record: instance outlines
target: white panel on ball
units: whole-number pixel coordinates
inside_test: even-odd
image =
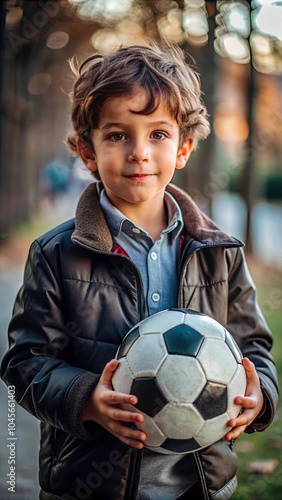
[[[183,322],[185,317],[184,313],[180,311],[174,311],[165,310],[159,312],[148,318],[149,321],[142,322],[139,327],[139,332],[140,330],[141,335],[154,332],[158,332],[161,333],[166,331]]]
[[[119,361],[119,365],[117,370],[114,373],[114,378],[115,390],[126,394],[130,394],[131,387],[133,382],[134,378],[128,365],[127,359],[122,357]]]
[[[158,384],[167,400],[189,403],[192,403],[201,392],[205,385],[206,380],[204,372],[200,364],[196,358],[177,355],[169,355],[164,362],[158,373]]]
[[[214,339],[206,339],[201,347],[197,358],[200,362],[208,380],[224,384],[226,385],[231,380],[235,373],[237,368],[237,363],[233,355],[224,341],[220,342],[217,342],[216,349],[215,351],[214,347]]]
[[[202,446],[207,446],[220,439],[231,429],[227,426],[227,422],[230,420],[228,413],[225,413],[212,419],[206,420],[201,430],[195,437],[198,443]]]
[[[155,422],[165,435],[170,439],[189,439],[194,437],[201,429],[204,423],[204,421],[201,416],[193,405],[186,405],[178,403],[168,403],[154,418]]]
[[[127,360],[130,368],[136,377],[144,377],[155,376],[167,355],[167,352],[163,336],[159,334],[153,334],[139,337],[127,354]],[[152,350],[152,344],[154,347]]]
[[[141,413],[145,416],[145,420],[137,425],[139,429],[143,431],[147,434],[146,445],[147,446],[158,447],[162,445],[166,438],[166,437],[162,432],[153,418],[150,417],[142,412],[139,413]]]
[[[220,339],[225,340],[225,329],[221,325],[211,318],[207,316],[203,315],[192,314],[192,315],[186,314],[183,322],[195,330],[199,331],[203,336],[207,338]]]

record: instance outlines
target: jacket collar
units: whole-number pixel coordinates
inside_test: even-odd
[[[205,214],[201,211],[191,197],[184,191],[180,188],[170,183],[167,187],[167,191],[171,193],[174,196],[180,207],[183,215],[184,223],[185,228],[190,237],[208,246],[224,245],[229,246],[243,246],[242,242],[236,238],[230,236],[225,233]]]
[[[72,240],[84,246],[89,247],[98,251],[111,252],[114,246],[114,242],[99,202],[99,195],[103,186],[101,182],[94,182],[89,185],[82,194],[77,206],[75,221],[75,229],[72,235]],[[171,184],[167,186],[167,190],[175,198],[181,209],[183,217],[185,229],[190,237],[198,241],[205,246],[215,246],[219,245],[228,246],[242,246],[242,244],[238,239],[229,236],[220,230],[213,221],[200,210],[190,196],[181,189]]]

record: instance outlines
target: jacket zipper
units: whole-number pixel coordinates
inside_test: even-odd
[[[198,452],[194,452],[194,459],[197,471],[198,471],[198,475],[202,491],[202,492],[204,496],[204,500],[209,500],[210,496],[209,497],[208,489],[206,484],[204,471],[200,456],[199,456]]]
[[[126,492],[125,490],[124,500],[135,500],[137,496],[139,482],[140,478],[140,474],[142,458],[143,454],[142,450],[136,450],[131,454],[130,463],[128,476],[131,480],[127,480]]]

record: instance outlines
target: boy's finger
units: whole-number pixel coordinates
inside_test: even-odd
[[[111,418],[115,420],[127,422],[136,422],[136,423],[144,421],[144,417],[141,413],[132,411],[128,411],[120,409],[113,409],[111,413]]]
[[[140,449],[144,448],[144,445],[142,441],[130,438],[124,437],[118,435],[115,437],[117,437],[124,443],[130,446],[135,448]]]
[[[250,410],[245,410],[235,419],[229,420],[227,424],[228,426],[233,428],[243,426],[248,426],[253,421],[254,417],[254,413]]]
[[[255,365],[247,358],[243,358],[242,362],[245,369],[246,375],[249,383],[250,382],[253,380],[256,380],[258,377],[255,367]]]
[[[130,438],[139,441],[145,441],[147,437],[145,433],[143,431],[130,428],[130,427],[116,423],[113,427],[112,425],[112,431],[115,435],[121,439],[124,438]]]
[[[251,361],[250,360],[248,357],[244,357],[242,360],[242,362],[246,370],[249,371],[255,369],[253,362]]]
[[[247,396],[249,397],[242,397],[240,396],[235,398],[235,404],[242,406],[243,408],[250,409],[254,409],[257,405],[257,399],[253,397]]]
[[[231,441],[237,438],[246,430],[247,426],[239,426],[241,427],[237,427],[228,432],[225,436],[225,438],[227,441]]]
[[[105,393],[102,399],[106,403],[114,405],[119,404],[130,404],[135,405],[138,401],[137,397],[133,395],[121,393],[112,390]]]
[[[113,374],[117,368],[119,364],[119,363],[117,360],[113,359],[111,361],[107,363],[101,375],[100,381],[106,385],[111,385],[111,382]]]

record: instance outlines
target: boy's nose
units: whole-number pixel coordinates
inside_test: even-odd
[[[129,162],[134,163],[140,163],[145,162],[149,160],[149,151],[144,147],[140,147],[138,148],[134,148],[133,152],[132,150],[128,157]]]

